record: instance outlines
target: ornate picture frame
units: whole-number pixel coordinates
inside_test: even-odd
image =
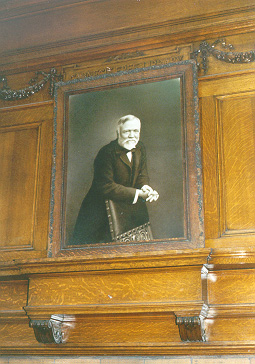
[[[122,72],[57,83],[55,89],[55,106],[51,200],[49,228],[48,256],[84,255],[90,258],[138,255],[159,254],[172,250],[203,248],[204,242],[202,181],[200,147],[196,65],[194,61],[183,62],[149,67]],[[111,165],[114,171],[113,162],[105,159],[112,151],[113,140],[119,146],[119,136],[121,125],[117,125],[120,117],[132,115],[140,119],[140,140],[136,147],[136,153],[140,147],[146,163],[152,189],[159,197],[151,202],[138,198],[149,217],[137,225],[128,222],[128,228],[116,232],[129,218],[130,211],[137,216],[138,203],[133,197],[127,208],[122,204],[116,206],[114,199],[112,205],[111,195],[104,196],[105,205],[98,210],[93,198],[102,192],[97,191],[90,200],[89,214],[89,226],[98,224],[100,213],[104,211],[111,235],[109,239],[87,240],[80,235],[78,242],[72,239],[81,210],[88,202],[85,197],[91,192],[90,186],[98,185],[98,165]],[[143,188],[134,184],[129,186],[125,183],[125,187],[137,190]],[[114,173],[111,170],[113,182],[116,183]],[[140,152],[139,156],[133,161],[138,161],[141,156]]]

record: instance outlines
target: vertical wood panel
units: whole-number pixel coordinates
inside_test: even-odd
[[[44,103],[40,104],[31,104],[0,109],[1,120],[0,125],[0,166],[1,170],[0,179],[0,255],[5,261],[17,257],[25,258],[39,256],[46,256],[47,246],[50,193],[52,138],[53,109],[51,103]]]
[[[255,134],[254,125],[255,107],[254,74],[248,75],[228,75],[225,79],[208,79],[200,84],[201,111],[202,121],[202,138],[205,212],[205,227],[206,245],[211,247],[250,246],[255,243],[255,208],[254,204],[255,194]]]
[[[222,97],[218,98],[219,114],[219,123],[220,151],[222,180],[222,199],[222,229],[221,234],[232,234],[240,232],[255,232],[255,206],[254,204],[255,198],[255,132],[254,128],[255,104],[255,93],[244,96],[236,94],[229,97]]]
[[[211,238],[215,238],[219,236],[218,202],[217,190],[218,188],[218,168],[217,149],[216,130],[215,109],[215,105],[213,97],[205,97],[200,100],[201,108],[202,130],[202,147],[203,169],[203,179],[205,215],[205,235],[207,239]]]
[[[1,204],[0,217],[0,246],[18,248],[23,246],[32,247],[33,243],[34,219],[34,215],[36,199],[37,176],[38,164],[38,156],[40,136],[40,126],[36,124],[34,125],[29,124],[16,127],[3,128],[0,133],[0,158],[1,164],[0,187]]]

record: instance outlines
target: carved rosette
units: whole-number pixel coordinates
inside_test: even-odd
[[[47,344],[48,343],[62,344],[67,342],[69,335],[70,331],[74,326],[74,319],[72,316],[60,315],[51,315],[51,318],[48,320],[30,320],[29,326],[33,328],[36,338],[38,342]]]

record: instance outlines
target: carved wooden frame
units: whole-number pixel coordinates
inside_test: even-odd
[[[84,255],[90,258],[96,258],[135,255],[162,254],[174,249],[183,249],[204,248],[203,211],[202,180],[200,152],[199,124],[196,65],[194,61],[183,61],[183,62],[150,67],[83,79],[78,79],[66,82],[58,82],[55,87],[55,108],[53,148],[52,187],[49,228],[48,251],[48,257],[57,256]],[[62,248],[62,242],[65,223],[66,168],[67,154],[67,116],[69,96],[78,93],[96,91],[107,89],[172,79],[179,78],[181,86],[182,139],[184,174],[184,226],[185,233],[183,238],[167,239],[160,239],[149,241],[136,242],[131,244],[127,243],[112,243],[85,245],[78,248],[72,247]]]

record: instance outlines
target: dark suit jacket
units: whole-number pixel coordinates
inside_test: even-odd
[[[91,188],[84,199],[82,203],[76,223],[72,239],[70,244],[83,244],[90,243],[107,242],[111,241],[108,219],[106,212],[105,201],[107,199],[128,203],[131,209],[135,195],[136,189],[140,189],[144,185],[149,184],[146,162],[146,154],[145,149],[142,143],[138,142],[132,159],[132,163],[130,163],[126,154],[124,148],[120,147],[117,140],[114,140],[100,150],[94,161],[94,176]]]

